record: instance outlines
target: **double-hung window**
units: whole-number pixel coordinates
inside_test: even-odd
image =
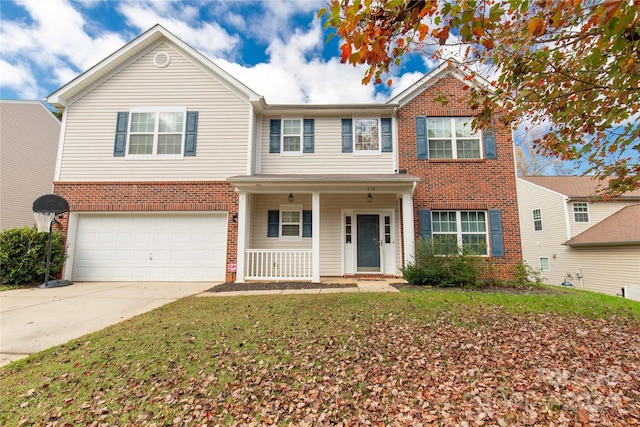
[[[483,211],[432,211],[432,238],[435,244],[435,248],[439,253],[448,254],[453,254],[458,253],[460,247],[464,247],[469,248],[479,255],[488,255],[487,241],[487,224],[486,213]]]
[[[281,236],[286,238],[287,237],[293,237],[297,238],[301,237],[301,221],[302,217],[301,210],[281,210]]]
[[[282,119],[282,137],[281,154],[302,154],[302,119]]]
[[[354,153],[380,153],[380,132],[379,119],[375,118],[354,118]]]
[[[537,209],[533,210],[533,216],[534,230],[536,231],[540,231],[543,229],[542,226],[541,210],[540,209]]]
[[[186,109],[175,107],[164,107],[159,109],[143,108],[132,109],[130,115],[129,136],[127,150],[127,156],[157,156],[178,157],[182,156],[185,131]]]
[[[574,218],[575,222],[589,222],[588,206],[586,202],[577,202],[573,204],[573,208]]]
[[[481,140],[480,133],[472,129],[472,118],[427,118],[427,133],[429,157],[433,159],[470,159],[481,158]]]

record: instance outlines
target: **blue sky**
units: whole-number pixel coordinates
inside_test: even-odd
[[[163,26],[260,94],[270,103],[304,103],[373,102],[384,101],[417,80],[436,64],[418,56],[394,71],[392,88],[360,84],[365,69],[339,63],[338,38],[326,44],[327,34],[316,15],[325,2],[321,0],[273,0],[253,1],[247,0],[195,1],[153,0],[118,1],[95,0],[0,0],[0,97],[4,99],[42,99],[137,36],[157,23]]]

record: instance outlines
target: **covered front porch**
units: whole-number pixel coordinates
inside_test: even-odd
[[[322,277],[396,277],[404,261],[413,257],[414,240],[412,195],[419,178],[404,174],[356,175],[290,175],[262,175],[236,176],[229,179],[239,195],[236,283],[251,280],[308,280],[319,283]]]

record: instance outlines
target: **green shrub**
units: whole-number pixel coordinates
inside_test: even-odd
[[[45,281],[48,233],[44,232],[38,232],[36,226],[30,227],[24,227],[5,230],[0,234],[0,284],[17,285],[31,284]],[[50,271],[52,276],[60,272],[66,257],[62,235],[54,230],[52,237]]]
[[[514,268],[515,284],[521,287],[527,286],[533,284],[537,285],[541,285],[543,283],[540,271],[530,266],[523,260],[517,263]]]
[[[409,284],[442,287],[475,287],[481,284],[486,268],[484,259],[467,247],[461,248],[453,254],[450,244],[445,244],[431,240],[420,239],[416,244],[415,262],[406,266],[401,270],[405,279]]]

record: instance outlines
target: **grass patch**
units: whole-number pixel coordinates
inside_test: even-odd
[[[175,425],[265,423],[285,424],[315,419],[319,424],[356,423],[363,419],[382,424],[401,419],[441,424],[492,417],[492,423],[522,424],[530,421],[534,411],[542,424],[567,419],[578,423],[583,399],[574,399],[578,389],[590,394],[588,402],[604,402],[584,414],[594,424],[627,422],[640,413],[640,392],[636,379],[640,374],[640,303],[593,293],[549,288],[548,293],[524,294],[445,290],[408,290],[398,294],[370,294],[360,293],[212,298],[186,298],[108,328],[20,360],[0,369],[0,425],[90,424],[123,425]],[[490,415],[481,414],[477,399],[494,408]],[[603,382],[605,390],[585,387]],[[615,391],[620,406],[611,399]],[[552,401],[552,410],[544,406]]]

